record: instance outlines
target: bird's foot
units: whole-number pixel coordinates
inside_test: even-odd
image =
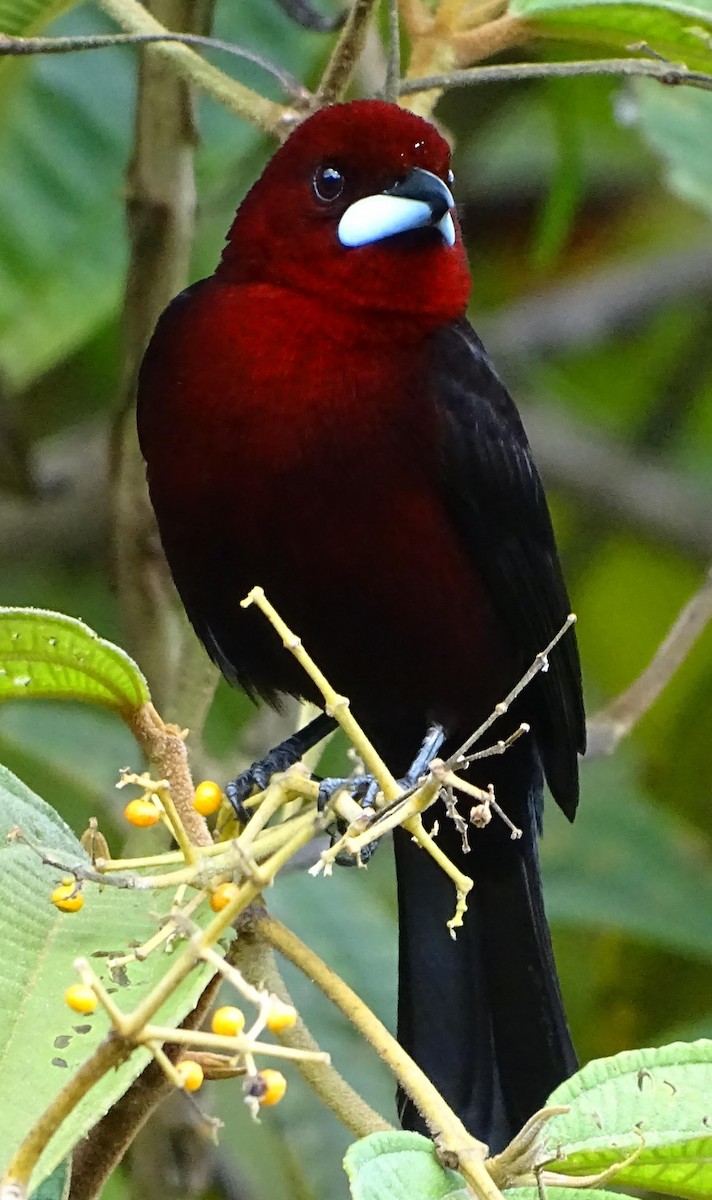
[[[346,787],[351,797],[357,801],[365,813],[372,813],[375,808],[375,802],[379,789],[378,781],[371,773],[347,778],[328,778],[321,781],[319,788],[318,805],[319,811],[323,812],[336,793]],[[403,777],[397,782],[406,794],[414,789],[443,744],[445,735],[441,726],[433,726],[428,731],[415,758]],[[377,839],[362,849],[357,859],[345,851],[339,853],[335,861],[341,866],[353,866],[359,861],[361,865],[367,863],[374,854],[378,844]],[[338,817],[331,832],[332,845],[346,832],[347,824]]]
[[[245,808],[245,802],[255,789],[260,791],[267,787],[273,775],[287,770],[302,758],[305,753],[331,732],[335,725],[333,719],[325,714],[321,714],[308,725],[270,750],[263,758],[254,763],[226,785],[226,795],[235,812],[237,818],[243,825],[250,818]]]

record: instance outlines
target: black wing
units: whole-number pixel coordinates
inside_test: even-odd
[[[442,419],[443,482],[453,517],[518,651],[522,673],[559,630],[570,611],[545,495],[517,409],[492,367],[477,335],[464,319],[437,333],[434,349],[433,379]],[[532,723],[551,793],[568,816],[573,819],[578,798],[578,753],[585,749],[585,727],[579,658],[574,630],[568,631],[551,655],[549,669],[531,682],[536,718]]]

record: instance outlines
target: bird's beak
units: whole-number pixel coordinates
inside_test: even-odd
[[[402,181],[382,193],[365,197],[355,202],[346,209],[339,223],[337,233],[342,245],[349,248],[365,246],[401,233],[427,227],[438,229],[447,245],[452,247],[455,242],[455,229],[450,210],[454,207],[454,199],[449,189],[438,176],[422,168],[413,168]]]

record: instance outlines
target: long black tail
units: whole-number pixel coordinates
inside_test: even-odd
[[[523,739],[500,759],[483,760],[480,782],[494,781],[499,804],[522,830],[522,838],[513,842],[505,825],[495,816],[485,830],[469,830],[470,853],[463,852],[461,837],[438,803],[426,816],[439,820],[438,842],[455,864],[474,879],[463,924],[454,941],[446,925],[454,910],[453,884],[401,828],[394,831],[399,905],[399,975],[398,1040],[424,1070],[472,1134],[489,1144],[492,1153],[499,1152],[558,1084],[578,1067],[563,1008],[544,909],[536,841],[542,803],[542,775],[531,739]],[[403,1127],[426,1132],[422,1119],[407,1098],[398,1096]]]

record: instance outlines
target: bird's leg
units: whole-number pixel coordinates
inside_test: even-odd
[[[323,811],[334,795],[344,787],[348,787],[352,797],[358,801],[365,812],[373,809],[379,788],[378,780],[370,773],[352,778],[328,778],[320,782],[318,801],[319,811]],[[427,772],[430,762],[438,753],[446,736],[442,726],[434,725],[428,731],[415,758],[399,783],[405,792],[410,792],[416,787],[420,778]],[[360,860],[362,864],[368,861],[378,845],[376,841],[361,849]],[[356,859],[342,851],[335,860],[338,864],[344,866],[354,865]],[[332,837],[332,843],[345,833],[345,824],[337,820],[337,827]]]
[[[371,773],[349,778],[328,778],[321,781],[319,791],[319,808],[321,812],[337,791],[344,787],[348,787],[353,798],[357,800],[363,809],[373,809],[379,786],[375,777]],[[426,773],[430,763],[440,749],[445,738],[445,732],[440,725],[433,725],[429,729],[413,761],[399,782],[400,786],[406,791],[411,791],[417,784],[419,779]]]
[[[439,752],[445,739],[445,732],[442,726],[436,724],[430,727],[416,756],[407,771],[401,783],[408,791],[416,786],[421,776],[427,772],[431,762]]]
[[[261,759],[256,762],[227,784],[225,791],[228,799],[240,821],[244,823],[247,819],[244,807],[244,802],[256,786],[260,790],[265,788],[273,775],[286,770],[300,760],[305,753],[330,733],[336,726],[335,718],[322,713],[302,729],[273,748]]]

